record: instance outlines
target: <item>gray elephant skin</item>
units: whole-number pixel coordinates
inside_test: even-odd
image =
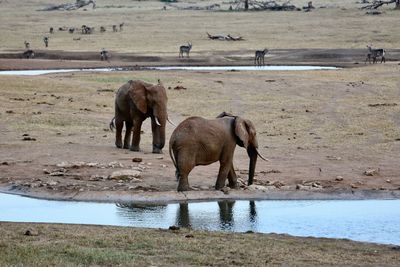
[[[142,124],[145,119],[150,118],[153,138],[152,142],[153,146],[152,153],[161,153],[165,143],[165,129],[168,118],[167,109],[167,96],[165,88],[160,82],[155,85],[138,80],[133,81],[131,80],[118,89],[115,99],[115,116],[110,123],[110,129],[114,127],[114,121],[116,130],[115,145],[119,148],[129,149],[133,151],[139,151],[141,128]],[[124,140],[122,144],[122,131],[124,123],[126,128]],[[130,142],[131,133],[132,131],[132,142]]]
[[[259,155],[262,159],[267,160],[258,153],[258,144],[255,127],[251,121],[224,112],[215,119],[210,120],[199,117],[190,117],[179,124],[172,134],[169,143],[169,152],[176,169],[176,177],[178,180],[178,191],[185,191],[189,190],[188,175],[195,166],[202,165],[207,165],[219,161],[220,165],[218,177],[214,188],[218,190],[224,187],[228,178],[230,188],[237,188],[237,177],[234,170],[233,161],[233,157],[236,145],[238,145],[245,148],[250,159],[248,184],[251,185],[253,182],[257,158]]]

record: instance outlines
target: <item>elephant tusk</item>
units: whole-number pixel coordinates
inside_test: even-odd
[[[171,124],[176,127],[175,123],[174,123],[168,118],[167,117],[167,121]]]
[[[161,126],[160,122],[159,122],[157,117],[155,117],[155,121],[158,126]]]
[[[257,149],[256,148],[257,154],[258,156],[265,161],[267,161],[268,163],[269,160],[261,155]]]

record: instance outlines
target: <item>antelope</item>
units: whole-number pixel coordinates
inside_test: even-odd
[[[385,57],[385,53],[386,53],[385,49],[374,49],[373,50],[372,45],[367,45],[368,51],[367,57],[365,63],[366,63],[367,59],[371,64],[371,57],[373,60],[373,64],[377,62],[377,58],[380,57],[381,57],[381,63],[384,62],[384,63],[386,62]]]
[[[265,54],[268,53],[268,49],[265,49],[261,51],[259,50],[258,49],[255,53],[254,64],[258,66],[265,65],[264,60]]]
[[[108,51],[106,51],[103,47],[100,53],[100,57],[101,61],[107,60],[108,62],[108,56],[109,58]]]
[[[104,26],[101,26],[100,28],[100,32],[105,32],[106,30]]]
[[[69,33],[73,34],[75,30],[75,28],[69,28],[68,32],[69,30]]]
[[[54,32],[54,28],[52,27],[50,27],[49,32],[51,34],[55,33]]]
[[[119,30],[122,31],[123,29],[124,23],[125,22],[119,24]]]
[[[30,48],[30,43],[26,41],[24,41],[25,48],[28,49]]]
[[[49,37],[45,36],[43,39],[44,43],[45,43],[45,47],[48,47]]]
[[[180,46],[179,53],[179,57],[183,57],[182,58],[184,57],[184,53],[186,53],[188,58],[189,58],[189,54],[192,47],[192,45],[189,41],[188,44],[189,45],[184,45]]]

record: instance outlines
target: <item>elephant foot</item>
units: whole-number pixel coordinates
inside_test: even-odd
[[[231,183],[233,184],[229,183],[229,187],[232,189],[238,189],[238,184],[237,182],[233,183]]]
[[[222,185],[217,183],[215,186],[215,190],[220,190],[226,186],[223,184]]]
[[[130,148],[129,144],[124,144],[123,149],[129,149]]]
[[[152,153],[157,154],[163,154],[163,153],[162,149],[156,148],[153,147],[153,149]]]
[[[117,148],[122,148],[122,143],[118,142],[115,143],[115,144]]]
[[[130,151],[140,151],[140,147],[138,146],[130,146]]]
[[[185,191],[189,191],[190,189],[189,185],[188,184],[184,184],[184,185],[179,184],[178,187],[177,191],[180,192]]]

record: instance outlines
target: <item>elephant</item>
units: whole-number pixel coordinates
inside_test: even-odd
[[[258,156],[267,161],[258,151],[258,144],[255,127],[251,121],[225,112],[223,112],[215,119],[210,120],[199,117],[189,117],[178,125],[172,134],[169,143],[169,153],[176,170],[176,177],[178,181],[178,191],[185,191],[189,190],[188,175],[195,166],[202,165],[208,165],[217,161],[221,162],[217,180],[214,189],[219,190],[225,186],[227,177],[229,182],[229,187],[233,188],[237,188],[237,178],[234,170],[233,161],[233,157],[236,145],[246,148],[250,160],[249,169],[248,185],[252,185],[253,181],[257,158]]]
[[[116,136],[115,145],[119,148],[129,149],[132,151],[140,151],[140,140],[141,128],[143,121],[150,116],[153,138],[153,153],[161,153],[165,143],[165,129],[167,120],[173,124],[168,118],[167,109],[167,96],[166,91],[160,81],[155,85],[138,80],[133,81],[131,80],[118,89],[115,99],[115,116],[110,123],[110,129],[116,128]],[[125,121],[126,129],[124,142],[122,145],[122,129]],[[132,143],[130,145],[130,138],[133,127]]]

